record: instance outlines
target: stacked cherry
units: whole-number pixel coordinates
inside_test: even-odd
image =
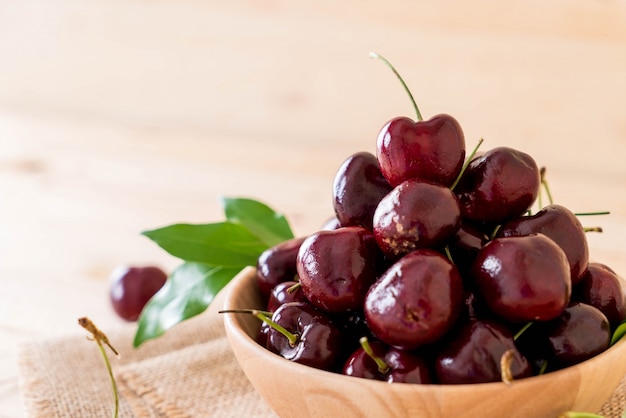
[[[457,120],[444,113],[423,121],[416,105],[417,122],[403,116],[387,122],[378,135],[375,154],[360,151],[348,157],[337,171],[333,187],[335,217],[329,225],[308,236],[288,241],[266,251],[258,260],[257,282],[268,303],[267,312],[255,312],[262,321],[258,342],[286,358],[310,366],[349,375],[393,382],[459,384],[518,379],[567,367],[597,355],[609,347],[612,331],[626,316],[626,301],[620,277],[607,266],[590,261],[585,229],[571,209],[553,203],[540,207],[542,190],[548,191],[543,172],[529,154],[509,147],[496,147],[478,155],[476,150],[466,158],[465,137]]]

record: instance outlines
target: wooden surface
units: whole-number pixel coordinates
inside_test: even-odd
[[[298,234],[310,233],[332,214],[330,195],[334,172],[349,153],[373,150],[378,129],[393,115],[413,116],[409,100],[387,67],[367,57],[372,49],[388,57],[403,74],[426,117],[445,112],[454,115],[463,126],[469,148],[483,136],[485,149],[503,144],[525,150],[546,168],[555,200],[577,211],[611,210],[611,216],[584,219],[587,225],[602,225],[605,233],[589,235],[592,256],[626,275],[626,112],[626,2],[615,0],[579,0],[491,2],[362,1],[318,2],[257,1],[205,2],[194,1],[0,0],[0,353],[0,417],[22,417],[16,362],[17,344],[27,339],[81,332],[75,321],[86,314],[104,329],[125,325],[113,315],[107,299],[108,275],[119,264],[158,264],[169,269],[178,263],[141,235],[139,231],[176,222],[211,222],[223,219],[217,199],[222,195],[255,197],[286,213]]]

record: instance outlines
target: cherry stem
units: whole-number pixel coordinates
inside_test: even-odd
[[[548,364],[547,360],[544,360],[542,363],[538,372],[538,375],[542,375],[546,372]]]
[[[386,58],[379,54],[375,52],[370,52],[368,57],[378,59],[384,62],[391,70],[396,76],[402,85],[404,89],[408,95],[414,108],[418,121],[422,121],[423,118],[414,98],[411,92],[403,79],[395,68]]]
[[[285,336],[288,340],[291,347],[293,347],[298,343],[299,339],[299,335],[291,332],[276,322],[271,319],[272,313],[267,311],[263,311],[254,309],[234,309],[230,310],[222,310],[217,313],[231,313],[250,314],[255,316],[262,321],[266,323],[271,327]]]
[[[512,349],[510,349],[505,351],[502,355],[500,360],[501,374],[501,380],[506,384],[511,384],[514,379],[512,374],[511,367],[514,357],[515,351]]]
[[[532,322],[528,322],[515,334],[513,338],[515,342],[533,323],[534,322]]]
[[[608,211],[599,211],[597,212],[589,212],[575,213],[575,216],[588,216],[603,215],[607,215],[611,213]]]
[[[605,418],[604,416],[592,413],[582,412],[569,411],[560,415],[558,418]]]
[[[450,188],[450,190],[454,190],[454,189],[458,184],[462,176],[466,170],[469,165],[469,164],[476,154],[479,148],[485,139],[481,138],[480,139],[477,144],[467,158],[463,165],[459,174],[453,183]]]
[[[585,227],[583,228],[584,232],[597,232],[602,233],[603,231],[602,227],[595,226],[597,227]]]
[[[115,379],[113,374],[111,365],[104,347],[104,345],[108,346],[115,354],[115,355],[119,357],[119,353],[115,349],[110,343],[107,336],[100,330],[93,323],[88,317],[83,317],[78,320],[79,325],[81,326],[91,333],[91,337],[97,344],[100,352],[104,360],[109,376],[111,382],[114,400],[113,418],[117,418],[119,413],[119,395]]]
[[[291,286],[287,289],[287,293],[291,294],[292,293],[296,291],[300,288],[301,288],[301,284],[302,283],[298,282],[297,283]]]
[[[546,167],[541,167],[540,172],[540,180],[548,198],[549,204],[552,205],[553,203],[553,198],[545,176],[546,171]],[[540,209],[542,208],[541,199],[541,193],[539,196],[539,201]]]
[[[384,375],[388,372],[390,368],[388,364],[384,360],[377,356],[375,354],[366,336],[362,336],[359,341],[361,346],[366,353],[376,364],[380,373]]]

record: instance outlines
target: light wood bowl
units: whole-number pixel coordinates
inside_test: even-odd
[[[228,338],[238,362],[253,386],[280,417],[396,417],[429,418],[473,417],[490,418],[515,417],[554,418],[567,411],[597,412],[616,388],[626,372],[626,344],[623,339],[605,352],[581,364],[556,372],[515,381],[508,385],[500,382],[468,385],[435,385],[395,384],[347,376],[323,371],[291,362],[259,346],[254,340],[259,323],[256,317],[245,315],[225,315],[224,320]],[[254,277],[255,269],[247,268],[234,278],[225,300],[225,309],[265,308],[262,304]]]

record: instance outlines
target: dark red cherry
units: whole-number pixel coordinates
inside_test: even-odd
[[[341,332],[328,316],[307,303],[293,302],[281,305],[272,316],[272,321],[284,328],[296,338],[291,342],[286,336],[274,328],[269,329],[268,345],[271,350],[289,360],[323,370],[334,370],[339,360],[343,341]]]
[[[320,231],[311,235],[302,243],[297,258],[297,270],[304,295],[314,306],[329,312],[339,312],[361,308],[367,291],[372,283],[376,280],[384,262],[383,257],[371,231],[362,227],[344,227],[329,231]]]
[[[530,155],[508,147],[496,147],[471,160],[454,191],[459,198],[462,215],[464,219],[475,221],[498,222],[506,221],[522,215],[533,203],[538,195],[540,184],[540,172],[536,163]]]
[[[453,325],[463,308],[464,295],[462,281],[457,269],[448,259],[433,250],[421,249],[404,256],[389,268],[372,286],[366,296],[364,310],[368,326],[376,337],[386,343],[395,347],[405,349],[413,349],[436,341],[444,335]]]
[[[571,284],[569,264],[563,250],[552,240],[540,233],[526,236],[498,238],[487,243],[479,252],[472,269],[472,275],[483,300],[494,313],[505,320],[513,322],[530,321],[543,321],[557,318],[569,303],[571,294]]]
[[[439,114],[430,119],[415,122],[409,118],[403,117],[394,118],[384,125],[377,138],[377,156],[382,173],[392,186],[396,186],[409,179],[419,179],[439,184],[445,186],[449,186],[453,183],[460,172],[465,158],[465,142],[463,132],[458,122],[451,115]]]
[[[392,259],[396,259],[403,255],[420,248],[431,248],[443,244],[456,233],[460,225],[460,211],[457,199],[449,188],[417,180],[407,180],[395,188],[381,200],[374,214],[373,230],[377,243],[384,253]]]
[[[271,292],[268,300],[267,309],[269,312],[273,312],[280,306],[285,303],[294,302],[308,302],[302,290],[298,285],[298,282],[294,281],[288,281],[277,284]]]
[[[623,286],[623,280],[612,270],[603,264],[595,262],[590,262],[579,284],[574,287],[574,298],[578,301],[593,306],[598,309],[606,316],[613,328],[626,319],[626,299]]]
[[[340,226],[361,226],[371,230],[374,212],[379,202],[392,188],[383,176],[375,156],[368,152],[358,152],[346,159],[340,167],[335,176],[333,186],[333,206]]]
[[[302,243],[306,237],[301,237],[288,240],[274,246],[264,251],[259,257],[257,262],[256,279],[262,294],[265,298],[268,298],[273,288],[281,282],[294,280],[297,273],[296,268],[296,260],[298,251]]]
[[[611,336],[610,325],[605,315],[597,309],[584,303],[572,303],[561,316],[543,325],[546,330],[550,355],[556,360],[561,367],[565,367],[579,363],[592,357],[604,351],[609,347]]]
[[[497,237],[521,236],[536,233],[542,233],[557,243],[565,253],[569,263],[572,283],[575,284],[579,282],[588,265],[589,257],[588,245],[585,232],[582,225],[574,213],[562,206],[553,204],[548,206],[531,216],[524,216],[508,222],[498,230]]]
[[[467,276],[476,257],[484,245],[489,241],[489,237],[482,231],[473,225],[462,221],[460,227],[454,236],[449,240],[448,249],[454,263],[461,273],[463,277]]]
[[[429,369],[426,361],[415,353],[410,351],[397,349],[389,346],[379,341],[368,342],[371,353],[369,353],[362,347],[358,348],[348,359],[343,368],[342,373],[346,375],[376,380],[386,381],[390,383],[401,383],[428,384],[432,382]]]
[[[530,376],[532,372],[531,366],[525,357],[521,355],[515,346],[514,340],[509,330],[502,325],[494,321],[470,319],[461,329],[451,342],[443,347],[436,358],[435,365],[437,380],[444,384],[461,384],[494,382],[502,380],[501,365],[502,356],[509,350],[513,350],[513,355],[510,367],[512,378],[517,379]]]
[[[128,321],[136,321],[139,317],[141,312],[146,304],[158,290],[162,288],[167,279],[167,275],[164,271],[157,267],[151,266],[142,267],[132,266],[120,266],[113,271],[110,277],[109,295],[114,311],[122,318]]]

